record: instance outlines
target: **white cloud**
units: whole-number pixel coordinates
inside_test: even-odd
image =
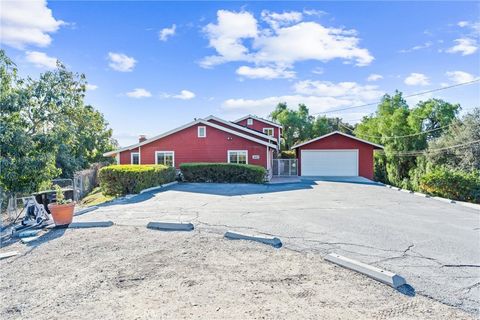
[[[159,31],[159,39],[162,41],[167,41],[169,37],[175,35],[176,29],[176,25],[174,24],[169,28],[165,28]]]
[[[366,80],[370,82],[375,81],[379,81],[377,80],[383,79],[383,76],[379,74],[370,74],[367,78]]]
[[[464,38],[455,39],[454,42],[457,44],[447,49],[447,52],[452,53],[461,53],[463,56],[468,55],[475,53],[478,49],[478,45],[476,40],[471,38],[466,37]]]
[[[308,16],[322,16],[327,14],[327,12],[319,10],[311,9],[304,9],[302,13]]]
[[[132,71],[135,66],[137,62],[133,57],[130,57],[122,53],[118,53],[110,52],[108,53],[109,65],[113,70],[114,70],[122,72],[128,72]]]
[[[315,74],[320,75],[324,73],[324,69],[320,67],[315,67],[317,68],[314,68],[311,72]]]
[[[256,68],[261,67],[292,69],[296,62],[311,60],[326,62],[335,59],[341,59],[348,63],[354,62],[357,66],[364,66],[370,64],[374,59],[367,49],[358,47],[360,41],[355,30],[325,27],[315,22],[302,22],[303,13],[297,12],[274,13],[266,11],[262,11],[262,18],[270,24],[270,28],[260,28],[256,19],[250,12],[233,12],[220,9],[217,13],[217,22],[208,24],[203,30],[209,41],[209,45],[216,50],[216,55],[208,56],[201,60],[200,65],[204,67],[212,67],[219,64],[236,61],[240,61],[254,63]]]
[[[179,94],[170,94],[166,93],[162,94],[162,97],[165,98],[171,98],[185,100],[189,100],[195,98],[196,94],[192,92],[184,89],[185,90],[181,90]]]
[[[27,51],[25,56],[27,61],[35,65],[36,67],[41,68],[52,69],[56,68],[57,58],[48,56],[48,55],[42,52],[34,51]]]
[[[419,73],[412,73],[407,77],[405,78],[404,83],[411,86],[419,85],[424,86],[429,84],[429,79],[426,75]]]
[[[133,98],[144,98],[151,97],[152,95],[148,90],[141,88],[137,88],[125,94],[128,95],[126,96]]]
[[[377,86],[367,85],[363,85],[353,82],[343,82],[337,83],[307,80],[298,82],[293,87],[294,93],[289,95],[273,96],[257,99],[246,99],[242,98],[225,100],[222,105],[223,109],[230,112],[236,112],[243,113],[254,112],[258,114],[267,114],[272,111],[279,102],[285,102],[291,107],[296,108],[298,104],[303,103],[307,105],[312,113],[316,113],[344,107],[350,107],[355,105],[359,105],[379,99],[384,93],[379,90]]]
[[[469,22],[467,21],[461,21],[456,24],[460,27],[465,27],[469,25]]]
[[[295,72],[281,68],[262,67],[258,67],[240,66],[236,71],[237,74],[248,78],[261,78],[265,79],[286,78],[295,78]]]
[[[218,64],[230,61],[237,61],[248,60],[248,49],[242,43],[242,39],[247,38],[255,38],[258,32],[257,27],[257,21],[250,12],[241,12],[237,13],[224,10],[219,10],[217,13],[217,24],[210,23],[202,29],[209,40],[209,45],[217,51],[218,55],[205,57],[200,64],[204,67],[211,67]]]
[[[32,45],[42,47],[46,47],[51,43],[52,39],[49,34],[57,31],[64,22],[53,17],[52,12],[47,6],[46,0],[37,0],[35,1],[2,1],[0,13],[0,39],[1,43],[5,44],[18,49],[24,49],[25,46]]]
[[[98,87],[97,85],[91,84],[87,84],[86,86],[86,90],[88,91],[92,91],[97,89]]]
[[[468,82],[472,81],[476,78],[471,74],[463,71],[448,71],[450,72],[446,72],[446,76],[450,79],[449,80],[456,84]]]
[[[376,99],[384,93],[379,91],[377,86],[373,85],[361,85],[355,82],[344,82],[334,83],[327,81],[321,81],[303,80],[305,81],[300,81],[294,84],[294,88],[295,92],[304,95],[312,95],[324,97],[339,97],[360,100],[369,100]]]
[[[302,21],[303,17],[302,13],[294,11],[280,13],[272,12],[265,10],[261,12],[262,20],[268,23],[272,28],[277,29],[278,27],[287,26]]]
[[[420,45],[414,46],[408,49],[403,49],[398,52],[402,53],[407,53],[424,49],[431,47],[433,44],[433,42],[432,41],[428,41]]]

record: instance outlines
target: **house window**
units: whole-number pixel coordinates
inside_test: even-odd
[[[263,128],[263,133],[270,136],[274,136],[274,128]]]
[[[206,127],[204,126],[198,126],[198,136],[199,138],[203,138],[206,137]]]
[[[132,152],[131,155],[131,164],[137,165],[140,164],[140,154],[137,152]]]
[[[162,164],[168,166],[174,167],[175,163],[174,162],[174,152],[172,151],[157,151],[155,152],[156,156],[156,164]]]
[[[248,120],[247,118],[247,125],[253,125],[253,119],[249,118]]]
[[[228,150],[228,163],[247,164],[248,164],[248,151],[246,150]]]

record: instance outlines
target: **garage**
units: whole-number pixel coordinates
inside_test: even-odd
[[[374,151],[383,149],[383,146],[337,131],[333,132],[293,146],[292,149],[295,150],[298,161],[298,174],[302,176],[361,176],[372,180],[374,176]]]
[[[358,150],[302,150],[301,160],[302,174],[304,176],[358,176]]]

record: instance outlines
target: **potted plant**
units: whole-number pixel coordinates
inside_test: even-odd
[[[49,209],[53,218],[55,225],[58,226],[68,225],[72,222],[75,204],[70,198],[66,200],[63,191],[60,186],[56,185],[54,186],[56,193],[56,202],[48,204]]]

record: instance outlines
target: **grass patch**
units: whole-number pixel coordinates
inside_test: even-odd
[[[96,187],[85,197],[80,201],[80,206],[82,206],[86,207],[98,205],[112,200],[116,197],[112,196],[105,196],[102,192],[100,188],[101,187]]]

